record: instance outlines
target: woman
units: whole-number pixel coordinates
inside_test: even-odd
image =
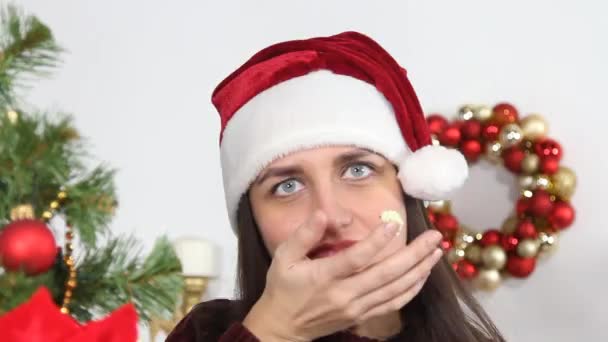
[[[422,201],[444,198],[461,185],[467,177],[467,163],[459,152],[432,145],[421,107],[405,72],[387,52],[370,38],[355,32],[347,32],[335,36],[283,42],[260,51],[219,85],[212,96],[221,118],[221,158],[226,199],[231,225],[239,240],[238,300],[218,299],[199,304],[182,320],[166,341],[265,341],[500,341],[504,340],[482,309],[460,282],[438,248],[441,236],[428,221]],[[380,215],[389,209],[405,219],[405,224],[381,222]]]

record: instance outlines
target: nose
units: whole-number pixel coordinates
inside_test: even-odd
[[[353,215],[351,210],[341,205],[344,203],[339,192],[333,188],[331,184],[326,184],[322,187],[317,188],[313,197],[314,199],[313,210],[319,210],[323,211],[327,218],[328,225],[327,230],[339,230],[347,227],[353,222]]]

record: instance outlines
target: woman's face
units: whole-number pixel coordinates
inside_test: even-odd
[[[397,177],[397,172],[392,163],[383,157],[367,150],[353,147],[323,147],[296,152],[273,162],[261,172],[250,188],[249,195],[254,218],[260,230],[264,242],[270,254],[300,226],[306,222],[317,209],[321,211],[327,216],[327,226],[323,237],[319,244],[327,243],[331,244],[346,240],[358,241],[364,238],[381,223],[380,214],[385,210],[396,210],[406,222],[406,213],[400,183]],[[393,240],[375,259],[379,260],[393,252],[405,243],[408,228],[404,226],[399,238]]]

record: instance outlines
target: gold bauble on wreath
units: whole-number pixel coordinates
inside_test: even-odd
[[[447,259],[461,278],[471,282],[475,287],[485,290],[495,290],[502,280],[509,277],[524,278],[533,273],[538,258],[549,255],[556,250],[558,234],[572,225],[575,219],[575,211],[570,202],[576,187],[576,175],[570,168],[560,165],[563,154],[561,145],[555,140],[548,137],[548,124],[540,114],[531,114],[521,118],[518,110],[510,103],[499,103],[492,107],[481,105],[464,105],[457,110],[456,119],[451,121],[439,114],[428,115],[427,120],[433,143],[456,149],[462,152],[470,166],[482,159],[489,161],[498,167],[504,167],[514,175],[514,186],[520,195],[513,207],[513,211],[507,218],[497,219],[498,229],[492,228],[475,233],[461,224],[452,212],[450,200],[427,202],[427,209],[430,220],[443,235],[442,247],[445,251]],[[447,138],[441,134],[448,128],[458,127],[460,134],[459,139]]]

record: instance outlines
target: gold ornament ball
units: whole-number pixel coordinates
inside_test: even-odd
[[[526,190],[533,189],[534,185],[534,177],[530,175],[522,175],[518,177],[518,182],[521,190]]]
[[[523,134],[521,128],[515,123],[504,125],[499,134],[499,140],[503,147],[506,148],[514,146],[521,142],[523,138]]]
[[[524,240],[520,241],[517,247],[517,254],[522,257],[525,258],[530,258],[536,256],[539,250],[540,245],[537,239],[524,239]]]
[[[534,177],[533,189],[551,190],[553,187],[552,181],[551,180],[547,175],[543,174],[539,174],[535,176]]]
[[[474,285],[482,290],[491,291],[495,289],[500,285],[501,281],[501,275],[499,271],[495,269],[481,269],[474,280]]]
[[[484,266],[489,269],[495,269],[499,270],[503,268],[507,261],[507,256],[504,250],[499,246],[495,245],[491,245],[486,247],[482,249],[481,256]]]
[[[454,240],[454,245],[458,248],[466,248],[467,246],[475,241],[475,237],[471,234],[470,235],[466,229],[462,229],[455,235]]]
[[[532,174],[538,171],[539,166],[540,162],[540,158],[536,154],[530,153],[532,154],[527,154],[522,161],[522,170],[527,174]]]
[[[518,220],[519,219],[515,216],[511,216],[506,219],[505,220],[502,225],[502,229],[501,229],[503,233],[509,235],[509,234],[513,234],[517,228]]]
[[[15,206],[17,207],[12,208],[10,213],[10,217],[12,221],[23,219],[33,219],[35,216],[33,206],[29,204],[24,204],[20,205]]]
[[[485,155],[487,159],[491,162],[496,163],[501,163],[502,161],[502,146],[500,142],[496,141],[497,142],[492,142],[488,143],[486,147],[486,151]]]
[[[534,140],[542,137],[546,135],[548,131],[548,125],[542,116],[536,114],[532,114],[522,119],[520,123],[523,134],[528,139]]]
[[[477,264],[481,263],[481,255],[482,251],[481,247],[477,244],[470,244],[465,250],[465,255],[466,259],[467,259],[473,263]]]
[[[540,232],[538,238],[539,247],[541,255],[548,255],[553,253],[557,248],[558,241],[557,234],[545,232]]]
[[[450,202],[445,200],[438,200],[436,201],[430,201],[429,204],[429,208],[431,208],[434,212],[443,213],[449,213],[450,211]]]
[[[554,188],[553,189],[554,193],[563,199],[567,200],[571,197],[575,190],[577,182],[575,173],[571,169],[563,166],[558,169],[558,171],[551,177]]]
[[[458,115],[459,119],[465,121],[470,120],[474,118],[474,107],[470,105],[463,105],[458,111]]]
[[[480,121],[486,121],[492,117],[493,113],[492,109],[490,107],[486,106],[478,106],[474,108],[474,118]]]
[[[71,279],[66,282],[66,287],[69,289],[74,289],[77,285],[77,283],[75,279]]]
[[[451,263],[455,263],[465,258],[465,251],[461,249],[457,248],[451,248],[446,255],[447,260]]]
[[[64,297],[67,298],[71,298],[72,296],[72,291],[70,290],[66,290],[64,294]]]
[[[61,307],[60,310],[60,312],[67,315],[68,313],[69,315],[69,310],[65,307]]]

